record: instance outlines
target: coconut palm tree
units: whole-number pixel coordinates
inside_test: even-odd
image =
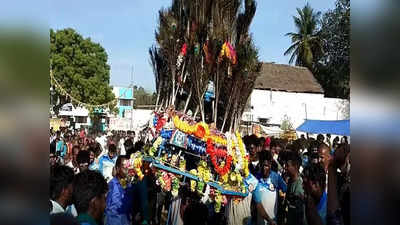
[[[319,36],[319,31],[318,26],[321,13],[319,12],[315,12],[308,3],[302,8],[304,9],[297,8],[298,16],[293,16],[294,22],[298,33],[290,32],[285,35],[290,37],[292,41],[292,45],[284,52],[284,56],[292,54],[288,63],[291,64],[295,61],[295,65],[300,66],[304,66],[308,68],[313,72],[313,67],[314,63],[318,61],[321,56],[323,51],[322,42],[321,38]]]

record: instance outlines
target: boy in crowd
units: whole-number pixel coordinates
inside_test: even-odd
[[[76,175],[73,185],[74,188],[73,193],[73,198],[74,204],[78,213],[77,219],[80,225],[103,225],[103,220],[104,211],[106,204],[106,196],[108,189],[107,183],[102,175],[95,171],[87,170],[83,172]]]
[[[304,194],[303,183],[302,179],[299,174],[299,169],[302,161],[300,156],[295,152],[291,152],[287,155],[286,170],[289,177],[288,188],[286,197],[288,205],[287,225],[300,225],[304,224]]]
[[[67,156],[72,158],[66,165],[74,169],[74,173],[76,174],[79,173],[79,169],[77,159],[78,154],[80,151],[80,147],[78,145],[74,145],[76,146],[73,146],[72,151],[72,157],[68,155]]]
[[[90,153],[86,150],[84,150],[79,152],[76,158],[78,166],[79,172],[82,172],[88,169],[89,168],[90,160]]]
[[[253,197],[256,204],[257,212],[257,223],[255,224],[262,225],[276,225],[276,217],[278,206],[278,191],[286,192],[287,188],[286,184],[281,176],[275,172],[271,170],[272,156],[270,152],[267,151],[262,153],[260,159],[261,159],[260,168],[261,178],[255,190],[254,189]]]
[[[56,155],[56,149],[55,145],[50,144],[50,148],[49,161],[50,167],[61,164],[62,162],[61,158]]]
[[[89,165],[89,169],[92,170],[98,170],[99,168],[99,162],[98,158],[101,151],[100,146],[99,144],[98,144],[91,147],[88,149],[89,153],[89,159],[90,157]]]
[[[282,166],[280,165],[278,160],[279,154],[280,153],[282,149],[282,145],[278,139],[272,139],[270,145],[270,150],[272,157],[272,163],[271,167],[272,171],[277,172],[281,171],[282,170]]]
[[[259,170],[259,165],[258,138],[254,135],[250,135],[252,136],[248,136],[248,137],[245,144],[250,156],[249,165],[249,169],[250,173],[255,174],[257,174]]]
[[[61,213],[65,212],[67,207],[71,204],[72,200],[73,187],[74,171],[69,167],[56,165],[50,168],[50,194],[51,210],[50,214]]]
[[[63,137],[61,137],[61,133],[58,131],[57,130],[56,147],[56,153],[63,158],[66,155],[67,151],[67,146],[65,142]]]

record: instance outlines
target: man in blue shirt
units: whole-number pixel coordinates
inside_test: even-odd
[[[321,164],[311,164],[304,169],[303,174],[303,183],[304,189],[306,196],[306,216],[308,224],[326,224],[327,206],[327,194],[325,190],[326,186],[326,174],[324,169]]]
[[[115,169],[116,169],[116,176],[108,183],[109,190],[106,202],[106,208],[105,212],[106,216],[106,225],[131,225],[132,200],[132,185],[126,183],[126,178],[128,173],[128,169],[126,165],[128,158],[124,155],[122,155],[117,158]]]
[[[110,144],[108,148],[108,153],[107,155],[103,155],[99,160],[99,172],[104,176],[108,183],[112,178],[113,176],[112,174],[113,168],[115,165],[117,158],[117,152],[116,145],[112,144]]]
[[[279,191],[285,193],[287,190],[287,186],[283,179],[280,175],[275,172],[271,170],[272,160],[272,154],[268,151],[264,151],[260,156],[261,161],[260,168],[259,181],[257,186],[253,194],[253,198],[256,204],[257,212],[257,225],[276,225],[276,217],[278,206],[278,195]]]

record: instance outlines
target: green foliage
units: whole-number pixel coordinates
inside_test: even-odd
[[[84,38],[73,29],[70,28],[56,31],[50,29],[50,55],[51,69],[55,78],[65,90],[67,92],[82,102],[94,105],[103,104],[112,101],[115,97],[109,84],[110,78],[110,67],[107,63],[108,56],[105,50],[100,44],[92,42],[89,38]],[[59,106],[71,100],[62,95],[59,90],[55,89],[60,98]],[[115,107],[115,104],[110,106],[111,110]]]
[[[156,95],[155,93],[149,93],[142,87],[140,87],[134,86],[134,95],[135,99],[134,104],[135,106],[146,105],[155,105]]]
[[[350,76],[350,0],[337,0],[335,9],[329,11],[324,14],[321,23],[321,30],[320,35],[323,40],[323,47],[325,53],[317,65],[316,77],[323,87],[325,91],[325,95],[329,97],[349,98],[350,90],[350,82],[349,84]]]
[[[313,63],[318,61],[319,57],[322,55],[322,40],[320,39],[318,27],[321,12],[315,12],[308,3],[301,9],[297,7],[298,16],[293,16],[293,18],[297,31],[296,33],[292,32],[285,34],[291,38],[292,44],[285,52],[284,55],[292,54],[288,63],[292,64],[296,58],[295,64],[298,66],[304,66],[308,68],[313,72]]]
[[[292,39],[292,45],[286,51],[284,55],[292,54],[289,63],[293,63],[296,58],[296,65],[308,67],[312,72],[323,88],[327,97],[345,98],[348,99],[350,92],[350,0],[337,0],[335,9],[329,11],[323,14],[321,21],[320,18],[320,12],[315,12],[308,3],[303,9],[297,9],[299,15],[294,17],[294,22],[298,32],[285,34]]]

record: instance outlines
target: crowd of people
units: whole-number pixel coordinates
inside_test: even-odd
[[[125,165],[131,154],[145,149],[146,143],[142,134],[131,132],[121,132],[88,134],[85,130],[75,131],[63,130],[54,132],[50,129],[50,199],[49,203],[51,224],[112,225],[145,224],[158,224],[189,225],[202,224],[257,225],[261,224],[276,225],[289,225],[350,224],[350,147],[347,137],[336,137],[331,142],[331,135],[318,135],[316,139],[303,135],[294,142],[270,137],[244,136],[243,140],[249,154],[249,165],[250,175],[255,182],[248,186],[249,195],[239,201],[232,198],[219,213],[214,212],[212,203],[202,201],[202,196],[190,191],[189,185],[182,184],[179,193],[179,204],[175,207],[176,202],[169,193],[165,193],[156,183],[152,173],[145,173],[144,179],[135,183],[124,182],[128,172]],[[166,219],[162,212],[169,211]],[[147,165],[149,171],[152,165]]]

